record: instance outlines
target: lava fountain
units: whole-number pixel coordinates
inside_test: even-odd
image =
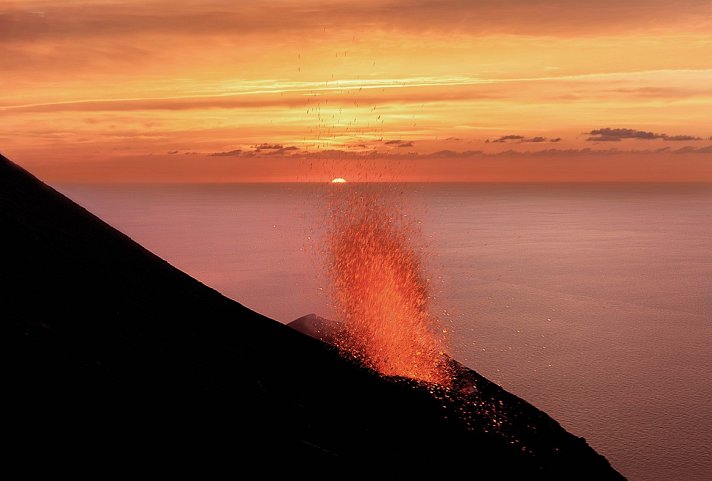
[[[420,381],[446,386],[450,384],[450,371],[445,349],[445,331],[428,311],[429,298],[427,281],[423,274],[422,255],[413,245],[419,229],[379,194],[355,190],[342,191],[332,202],[326,248],[327,270],[331,280],[333,301],[338,315],[345,325],[344,334],[337,341],[338,347],[354,356],[383,375],[408,377]]]

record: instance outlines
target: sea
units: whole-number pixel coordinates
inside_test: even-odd
[[[585,439],[631,481],[712,480],[712,184],[416,184],[379,185],[418,226],[421,252],[431,291],[431,314],[448,327],[451,356],[550,414],[570,432]],[[328,219],[329,199],[341,185],[303,184],[80,185],[62,184],[57,189],[186,273],[250,308],[285,323],[309,313],[334,317],[323,260],[324,226]]]

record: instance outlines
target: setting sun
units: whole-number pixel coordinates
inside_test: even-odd
[[[331,183],[345,183],[347,182],[344,178],[338,177],[340,178],[335,178],[331,180]]]

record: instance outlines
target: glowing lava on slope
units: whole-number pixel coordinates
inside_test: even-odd
[[[417,230],[411,221],[378,195],[352,190],[345,191],[332,203],[331,218],[327,240],[327,267],[332,283],[334,304],[340,319],[344,322],[346,334],[337,342],[340,347],[383,375],[408,377],[417,380],[446,386],[450,384],[450,371],[445,349],[444,331],[428,311],[428,284],[423,275],[421,256],[412,243]]]

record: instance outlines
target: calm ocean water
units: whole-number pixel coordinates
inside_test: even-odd
[[[514,185],[436,184],[387,187],[420,222],[427,246],[429,275],[434,279],[434,312],[450,324],[454,357],[549,413],[571,432],[584,437],[631,481],[712,480],[712,185]],[[248,307],[285,322],[310,312],[331,316],[318,252],[324,211],[324,191],[336,186],[282,185],[123,185],[119,186],[63,185],[58,189],[176,266]]]

